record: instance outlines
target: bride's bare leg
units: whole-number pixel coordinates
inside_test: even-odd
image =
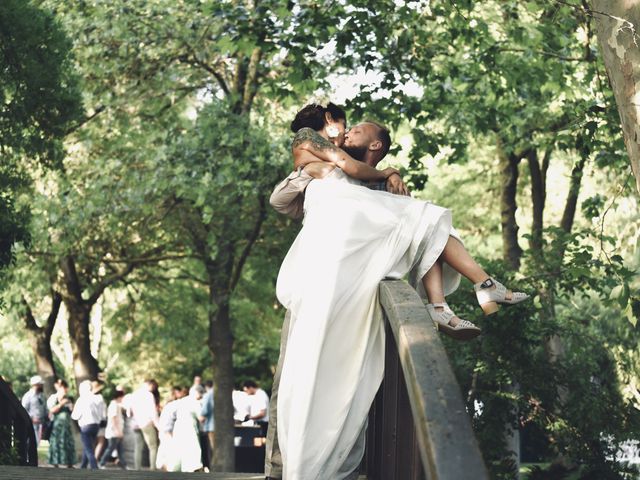
[[[443,288],[442,267],[440,259],[438,259],[427,273],[422,277],[422,282],[429,301],[429,303],[441,303],[445,301],[445,298]]]
[[[474,288],[479,303],[486,315],[497,312],[498,304],[517,304],[530,297],[524,292],[513,292],[500,283],[491,278],[470,255],[460,241],[450,236],[437,263],[439,264],[440,290],[442,290],[442,262],[446,262],[455,270],[466,277],[474,284]],[[428,285],[437,297],[437,280],[430,278],[437,272],[428,272],[423,279],[426,291]]]
[[[462,243],[455,238],[450,236],[439,260],[442,260],[451,266],[455,270],[470,280],[474,284],[482,282],[489,278],[489,275],[484,271],[470,255],[465,248]]]
[[[489,276],[475,261],[466,250],[462,243],[455,238],[450,236],[441,255],[428,272],[421,279],[430,303],[441,303],[445,301],[443,286],[443,272],[442,261],[446,262],[455,270],[462,274],[475,284],[486,280]]]
[[[426,291],[429,302],[426,306],[428,315],[439,330],[457,340],[471,340],[480,334],[480,329],[470,322],[460,319],[448,306],[445,300],[443,288],[443,270],[442,263],[443,259],[439,258],[421,280]]]
[[[445,303],[445,299],[443,287],[443,276],[441,260],[440,257],[422,278],[422,282],[430,304],[434,304]],[[450,325],[454,327],[458,324],[460,320],[457,316],[453,316],[449,322]],[[434,307],[436,312],[442,312],[445,307]]]
[[[460,241],[450,236],[441,255],[431,268],[422,278],[422,282],[430,304],[439,304],[446,303],[443,288],[443,271],[442,262],[447,262],[450,266],[473,282],[476,283],[486,280],[489,276],[475,261],[466,250]],[[461,320],[455,315],[447,322],[454,328]],[[435,313],[438,314],[444,311],[444,307],[432,305]]]

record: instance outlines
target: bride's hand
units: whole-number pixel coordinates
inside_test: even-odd
[[[386,179],[386,183],[387,191],[394,194],[401,195],[409,196],[410,195],[409,191],[407,187],[400,176],[401,175],[392,175]]]
[[[400,174],[399,170],[396,169],[391,167],[388,167],[381,171],[384,174],[385,178],[389,178],[391,175],[396,174],[400,175]]]

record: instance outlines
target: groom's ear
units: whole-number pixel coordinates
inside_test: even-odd
[[[332,123],[333,123],[333,118],[330,112],[328,112],[328,111],[324,113],[325,123],[325,124]]]
[[[374,140],[373,142],[369,144],[369,150],[373,150],[376,151],[382,149],[382,142],[379,140]]]

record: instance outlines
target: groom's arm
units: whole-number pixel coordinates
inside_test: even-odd
[[[292,145],[292,150],[294,158],[294,167],[298,168],[314,161],[321,160],[336,165],[342,169],[345,173],[354,178],[365,181],[385,181],[391,175],[398,172],[392,168],[387,168],[383,170],[378,170],[362,162],[356,160],[324,138],[311,128],[302,128],[295,135]],[[311,153],[315,158],[309,157]]]
[[[292,149],[294,157],[294,164],[296,168],[320,160],[332,165],[337,165],[346,173],[354,178],[371,182],[368,186],[373,189],[401,195],[409,195],[408,189],[396,169],[387,169],[380,171],[364,163],[354,159],[320,135],[315,130],[308,128],[302,128],[295,136],[292,145]],[[310,171],[313,177],[321,177],[325,175],[315,175]],[[341,159],[347,159],[347,163],[343,163]],[[381,172],[384,176],[379,175],[374,172]]]

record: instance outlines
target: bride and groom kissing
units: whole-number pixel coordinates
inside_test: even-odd
[[[295,134],[292,144],[295,171],[275,188],[270,201],[276,210],[296,218],[304,217],[303,226],[281,265],[276,288],[278,299],[287,310],[282,333],[281,351],[274,381],[267,446],[265,472],[268,478],[329,480],[357,478],[357,470],[363,455],[367,414],[382,379],[384,368],[384,330],[377,292],[379,282],[385,278],[403,278],[406,274],[416,290],[428,299],[426,313],[439,330],[459,340],[469,340],[480,334],[480,328],[456,316],[444,299],[458,287],[461,274],[473,282],[479,303],[487,315],[496,312],[499,303],[514,304],[526,299],[526,294],[509,290],[486,273],[467,252],[453,225],[449,209],[410,197],[398,171],[392,168],[374,169],[391,147],[389,131],[377,122],[365,121],[346,131],[346,114],[339,106],[310,104],[298,112],[291,126]]]

